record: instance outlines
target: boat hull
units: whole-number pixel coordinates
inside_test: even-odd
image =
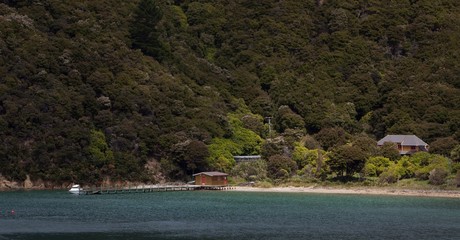
[[[70,193],[75,194],[83,194],[84,192],[82,188],[78,185],[73,185],[71,189],[69,191]]]
[[[83,192],[83,191],[78,189],[72,190],[73,189],[69,190],[70,193],[75,194],[82,194]]]

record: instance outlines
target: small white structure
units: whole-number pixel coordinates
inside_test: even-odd
[[[82,187],[81,189],[80,185],[76,184],[74,185],[72,185],[71,189],[69,191],[70,193],[75,194],[82,194],[84,193]]]
[[[261,156],[259,155],[248,155],[246,156],[233,156],[235,161],[235,162],[239,163],[240,162],[251,162],[256,161],[261,159]]]

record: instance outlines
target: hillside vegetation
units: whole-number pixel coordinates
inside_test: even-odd
[[[292,177],[324,179],[328,176],[359,176],[377,177],[385,183],[413,177],[442,184],[448,179],[459,179],[460,149],[460,2],[456,0],[406,0],[390,1],[368,0],[287,0],[283,1],[139,0],[60,1],[56,0],[2,0],[0,4],[0,163],[0,174],[7,179],[22,181],[27,178],[60,184],[73,182],[97,184],[107,180],[152,182],[189,179],[191,174],[205,170],[226,171],[245,179],[283,179]],[[415,134],[431,146],[431,151],[409,158],[395,155],[393,146],[376,149],[376,141],[387,134]],[[232,156],[262,154],[263,161],[252,166],[236,166]]]

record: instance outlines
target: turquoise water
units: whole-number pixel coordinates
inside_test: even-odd
[[[268,193],[209,191],[177,192],[162,192],[130,194],[79,196],[70,194],[64,191],[32,191],[28,192],[0,192],[0,239],[169,239],[415,239],[460,239],[460,199],[380,196],[340,195],[295,193]]]

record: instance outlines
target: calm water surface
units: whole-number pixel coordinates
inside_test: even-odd
[[[410,239],[460,239],[460,199],[380,196],[341,195],[294,193],[261,193],[202,191],[186,192],[166,192],[108,195],[78,196],[62,191],[32,191],[28,192],[0,192],[0,239],[143,239]]]

